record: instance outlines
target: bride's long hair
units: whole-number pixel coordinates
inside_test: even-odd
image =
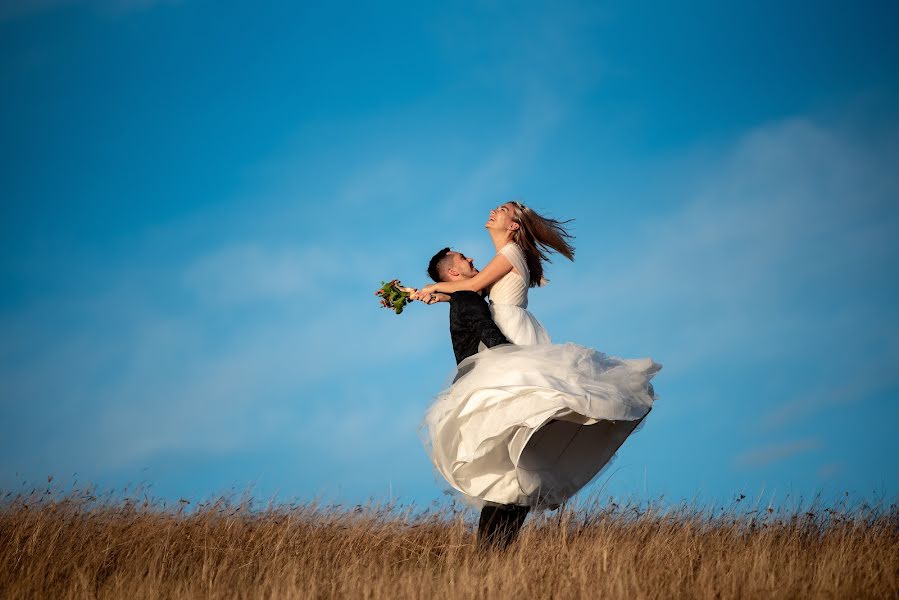
[[[547,281],[544,277],[543,262],[551,262],[546,252],[554,251],[573,261],[575,249],[568,240],[574,239],[564,226],[572,220],[560,221],[542,216],[522,203],[515,201],[510,201],[515,208],[513,219],[519,224],[519,228],[513,231],[512,239],[524,252],[530,275],[530,287],[544,285]]]

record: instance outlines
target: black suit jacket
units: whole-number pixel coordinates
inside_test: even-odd
[[[470,291],[461,291],[450,294],[450,331],[456,362],[458,364],[478,351],[479,342],[483,342],[488,347],[509,343],[493,320],[487,303],[478,293]]]

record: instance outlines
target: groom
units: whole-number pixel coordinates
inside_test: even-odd
[[[476,291],[459,291],[451,294],[431,294],[418,298],[425,302],[448,301],[450,305],[450,333],[457,365],[477,352],[481,341],[488,347],[510,343],[495,323],[486,302]],[[515,539],[530,509],[526,506],[486,503],[481,512],[478,529],[477,544],[479,549],[505,548]],[[444,248],[435,254],[430,260],[427,273],[435,282],[454,281],[469,279],[478,273],[472,259],[459,252]]]

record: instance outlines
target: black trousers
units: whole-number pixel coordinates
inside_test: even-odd
[[[480,514],[477,541],[477,548],[482,551],[494,549],[503,550],[515,540],[531,507],[512,505],[485,505]]]

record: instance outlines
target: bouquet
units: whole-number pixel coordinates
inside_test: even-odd
[[[393,309],[396,314],[401,314],[405,305],[412,302],[411,294],[416,290],[412,288],[400,286],[400,280],[395,279],[388,282],[382,282],[382,287],[375,292],[375,295],[380,297],[380,303],[382,307]]]

